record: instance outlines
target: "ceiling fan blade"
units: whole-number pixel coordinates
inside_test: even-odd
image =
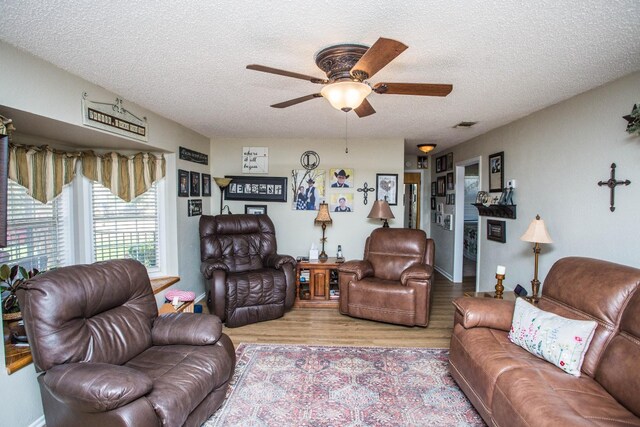
[[[251,64],[246,66],[247,69],[268,73],[280,75],[309,81],[313,83],[324,84],[328,83],[328,80],[324,79],[320,79],[315,77],[293,72],[255,64]]]
[[[365,78],[370,78],[409,47],[395,40],[383,38],[379,38],[364,54],[354,66],[352,67],[351,72],[352,75],[357,75],[356,71],[360,71],[368,74]]]
[[[375,110],[371,105],[366,98],[365,98],[361,104],[361,105],[354,109],[359,118],[362,118],[373,114],[377,112]]]
[[[453,86],[450,84],[438,84],[404,83],[378,83],[372,88],[376,93],[383,94],[413,95],[426,96],[437,96],[446,97],[452,90]]]
[[[288,107],[316,98],[322,97],[323,96],[319,93],[314,93],[316,94],[312,94],[290,100],[276,104],[271,105],[271,107],[276,108],[284,108]]]

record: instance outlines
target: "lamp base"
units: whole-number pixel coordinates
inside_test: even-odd
[[[495,286],[495,291],[494,298],[499,299],[503,299],[503,295],[504,287],[502,284],[503,279],[504,281],[505,275],[501,274],[496,274],[497,283]]]
[[[319,256],[318,259],[323,262],[328,260],[328,256],[324,250],[323,250]]]
[[[388,220],[386,219],[385,218],[382,226],[384,228],[389,228]]]

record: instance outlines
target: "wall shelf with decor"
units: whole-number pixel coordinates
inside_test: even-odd
[[[480,216],[487,216],[492,217],[512,219],[516,219],[516,205],[501,205],[495,204],[486,206],[479,203],[473,204],[478,210]]]

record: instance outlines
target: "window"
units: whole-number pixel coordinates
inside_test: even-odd
[[[129,203],[125,202],[114,195],[105,187],[97,183],[91,183],[91,199],[93,252],[94,262],[117,258],[133,258],[144,264],[150,272],[159,270],[159,246],[158,195],[157,182],[148,191]]]
[[[7,247],[0,249],[0,263],[12,264],[18,264],[29,270],[36,268],[41,271],[65,265],[66,261],[66,228],[66,221],[68,214],[67,204],[68,192],[64,191],[58,198],[46,204],[37,201],[27,194],[25,189],[9,179],[7,190]]]

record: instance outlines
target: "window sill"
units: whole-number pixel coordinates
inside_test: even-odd
[[[5,344],[5,361],[7,373],[11,374],[32,363],[32,357],[30,347],[17,346],[13,344]],[[176,276],[167,276],[150,279],[154,295],[157,294],[176,283],[181,279]]]

